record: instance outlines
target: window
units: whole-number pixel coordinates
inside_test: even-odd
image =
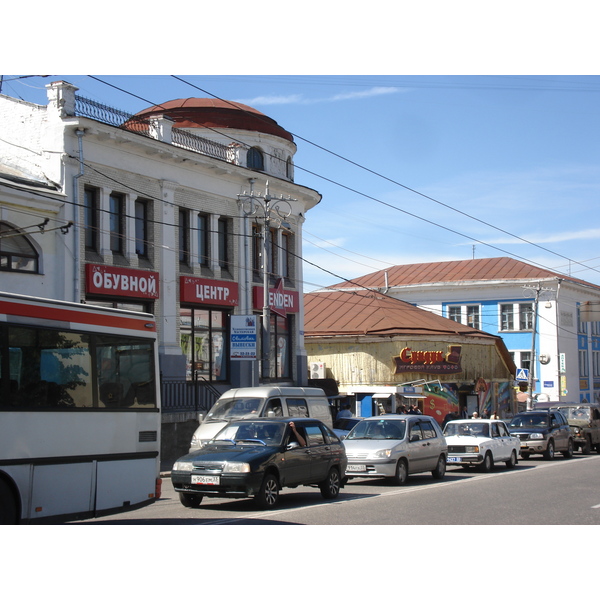
[[[325,442],[324,438],[323,433],[318,425],[308,425],[305,427],[305,431],[307,438],[308,446],[314,446],[323,445]]]
[[[207,266],[209,257],[209,217],[205,214],[198,214],[198,262],[200,265]]]
[[[281,250],[282,268],[282,277],[289,279],[291,276],[291,258],[292,238],[291,234],[284,232],[282,235],[280,252]]]
[[[270,378],[291,378],[291,346],[289,326],[289,319],[277,315],[271,314],[271,331],[270,354],[270,367],[271,371]]]
[[[533,305],[530,303],[523,303],[518,305],[519,309],[519,330],[533,330]]]
[[[523,352],[519,352],[520,356],[519,360],[521,368],[526,369],[530,369],[531,367],[531,352],[529,351],[521,351]]]
[[[450,306],[448,314],[450,319],[455,321],[456,322],[461,323],[461,307],[459,306]]]
[[[509,303],[500,305],[500,329],[503,331],[532,331],[534,327],[533,318],[533,303]],[[518,323],[518,329],[514,326]]]
[[[409,435],[409,441],[418,441],[423,439],[423,435],[419,423],[413,423],[410,428]]]
[[[189,211],[180,207],[179,212],[179,260],[180,264],[189,265],[190,259],[190,234]]]
[[[428,439],[437,437],[436,431],[435,431],[434,427],[431,422],[427,421],[423,421],[422,423],[421,421],[421,427],[423,431],[423,435],[425,439]]]
[[[229,267],[229,221],[223,217],[218,220],[218,254],[219,268],[227,270]]]
[[[308,409],[307,404],[305,399],[299,398],[287,398],[286,402],[288,409],[288,413],[290,417],[308,417]]]
[[[135,213],[135,253],[139,256],[148,258],[148,202],[144,200],[136,200],[134,209]]]
[[[286,163],[286,176],[288,179],[293,181],[293,165],[291,157],[288,157]]]
[[[277,233],[277,229],[269,228],[269,245],[270,249],[269,262],[269,272],[271,275],[276,277],[278,273],[278,256]]]
[[[187,359],[187,378],[195,380],[200,379],[205,379],[209,381],[226,381],[228,377],[228,363],[227,330],[228,314],[224,311],[208,309],[191,309],[181,308],[181,342],[182,350]]]
[[[501,330],[514,330],[513,311],[513,304],[500,304],[501,326]]]
[[[464,323],[471,327],[478,329],[480,328],[480,305],[465,305],[463,306],[448,306],[448,317],[458,323]]]
[[[97,251],[98,249],[98,194],[96,189],[86,188],[84,192],[84,224],[85,246],[86,250]]]
[[[109,198],[109,219],[110,241],[110,250],[116,254],[123,254],[124,240],[124,197],[120,194],[112,193]]]
[[[594,378],[596,378],[600,377],[600,351],[594,351],[592,352],[593,374]]]
[[[579,377],[589,377],[588,356],[588,351],[584,349],[579,349]]]
[[[0,271],[11,271],[31,273],[38,273],[39,263],[38,254],[33,245],[29,240],[27,235],[6,223],[0,223]]]
[[[260,226],[254,222],[252,225],[252,265],[253,275],[257,278],[262,272],[262,259],[263,243]]]
[[[257,148],[253,147],[248,150],[247,157],[247,164],[248,168],[255,170],[262,171],[264,170],[264,160],[263,153]]]

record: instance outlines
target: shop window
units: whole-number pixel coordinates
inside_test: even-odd
[[[0,222],[0,270],[29,273],[39,273],[39,256],[28,236],[24,233],[6,223]]]
[[[193,380],[228,381],[228,342],[227,331],[228,313],[224,311],[208,309],[191,309],[181,308],[181,344],[182,350],[187,359],[187,378]]]

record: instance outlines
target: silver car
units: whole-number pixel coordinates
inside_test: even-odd
[[[363,477],[389,478],[399,486],[405,483],[409,474],[430,472],[435,479],[442,479],[446,473],[447,449],[447,442],[437,422],[431,416],[406,414],[404,415],[384,415],[366,418],[357,424],[343,441],[348,459],[346,478]]]

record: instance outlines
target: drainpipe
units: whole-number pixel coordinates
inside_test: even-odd
[[[73,177],[73,194],[74,216],[74,261],[75,265],[74,288],[74,302],[81,302],[81,265],[80,230],[80,214],[79,191],[78,187],[79,179],[84,173],[83,152],[83,141],[84,129],[77,129],[75,132],[78,138],[78,149],[79,173]]]

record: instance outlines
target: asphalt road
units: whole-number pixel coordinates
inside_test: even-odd
[[[278,507],[271,511],[258,511],[251,499],[205,498],[198,510],[182,507],[168,477],[163,480],[162,498],[151,506],[118,515],[74,522],[80,524],[205,525],[263,525],[267,524],[308,525],[600,525],[600,454],[585,456],[577,453],[572,460],[559,457],[553,461],[538,459],[521,460],[514,470],[506,470],[503,465],[486,474],[449,466],[444,480],[436,481],[428,474],[412,475],[405,486],[396,487],[382,480],[353,479],[345,486],[336,501],[323,500],[318,489],[306,487],[282,490]]]

